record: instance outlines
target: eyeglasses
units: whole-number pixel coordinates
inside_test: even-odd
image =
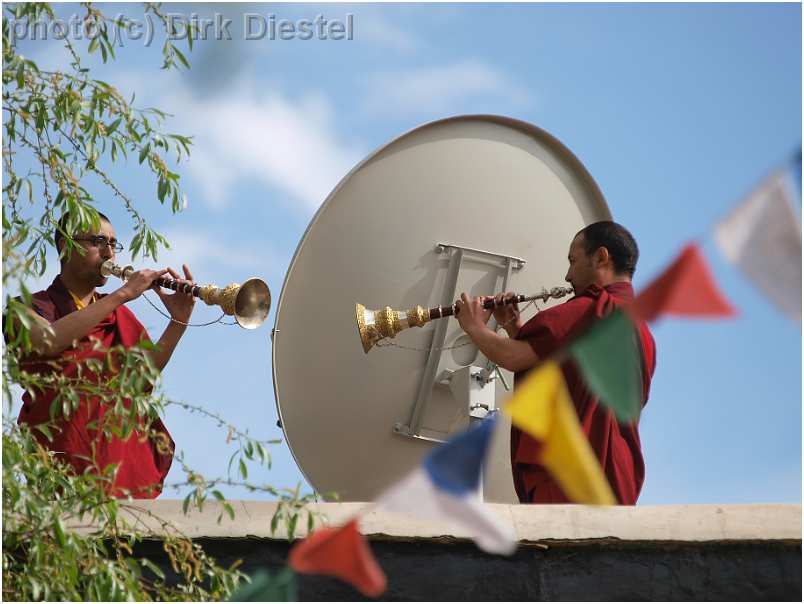
[[[121,252],[124,248],[123,244],[114,239],[110,239],[102,235],[95,236],[87,237],[78,238],[80,237],[72,238],[76,241],[83,241],[90,242],[95,247],[101,248],[109,246],[116,252]]]

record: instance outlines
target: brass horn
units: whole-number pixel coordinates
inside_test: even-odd
[[[184,283],[165,277],[160,277],[155,282],[160,286],[185,293],[189,293],[201,299],[208,305],[218,305],[226,315],[234,316],[237,324],[246,329],[255,329],[261,325],[269,313],[271,302],[270,290],[265,282],[258,278],[252,278],[241,284],[233,283],[223,288],[211,284],[202,286]],[[110,260],[106,260],[101,266],[100,271],[102,276],[107,277],[112,275],[126,281],[135,270],[132,266],[119,267]]]
[[[384,309],[370,310],[358,303],[355,308],[358,331],[365,354],[379,341],[387,337],[393,338],[401,331],[407,328],[415,326],[422,327],[431,320],[456,315],[457,310],[457,302],[450,306],[426,309],[420,306],[406,311],[399,311],[386,306]],[[544,302],[551,298],[559,298],[573,293],[573,289],[568,287],[555,287],[550,290],[543,289],[541,293],[532,296],[516,295],[504,300],[501,304],[521,303],[540,299]],[[484,302],[484,308],[493,309],[496,305],[495,300],[491,299]]]

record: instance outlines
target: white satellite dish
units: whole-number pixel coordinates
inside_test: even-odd
[[[355,305],[358,301],[370,309],[428,307],[450,304],[463,290],[479,296],[509,289],[527,295],[564,284],[569,244],[573,235],[588,223],[611,218],[598,186],[576,157],[554,137],[531,124],[505,117],[480,115],[455,117],[426,124],[404,134],[369,156],[340,182],[313,218],[291,262],[277,306],[273,346],[273,373],[278,412],[289,447],[307,480],[319,493],[336,493],[345,501],[369,501],[419,463],[434,444],[465,428],[470,420],[469,400],[489,399],[498,407],[509,394],[499,378],[479,394],[471,374],[487,369],[486,361],[472,345],[428,353],[429,346],[453,346],[467,341],[455,319],[443,319],[399,333],[392,343],[420,350],[375,347],[365,354],[355,323]],[[483,492],[487,501],[516,502],[511,479],[507,425],[502,427],[494,444]],[[512,376],[502,372],[509,386]]]

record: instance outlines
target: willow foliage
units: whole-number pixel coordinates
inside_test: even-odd
[[[208,479],[193,471],[180,454],[175,460],[185,472],[189,493],[184,501],[185,514],[212,498],[220,502],[222,514],[235,514],[218,487],[232,483],[272,493],[281,502],[271,526],[295,529],[307,499],[295,491],[248,483],[247,461],[269,465],[269,442],[259,441],[227,424],[226,420],[194,405],[166,400],[160,392],[159,375],[142,349],[112,350],[119,370],[102,383],[56,372],[31,372],[28,360],[31,354],[28,281],[46,272],[46,252],[61,215],[70,213],[64,234],[66,254],[75,246],[68,234],[100,226],[94,198],[84,183],[90,178],[106,187],[104,199],[115,199],[125,207],[133,227],[130,255],[155,258],[159,248],[169,245],[164,237],[149,227],[144,212],[116,185],[108,170],[118,162],[137,163],[145,178],[151,178],[158,201],[178,213],[185,203],[179,174],[171,168],[191,153],[192,138],[163,130],[169,116],[159,109],[137,107],[134,98],[126,99],[112,84],[94,78],[81,59],[95,52],[105,63],[116,60],[115,30],[132,25],[123,17],[109,18],[91,4],[73,5],[82,12],[83,40],[62,39],[70,61],[64,68],[49,72],[19,53],[14,26],[22,29],[54,23],[55,15],[48,3],[4,4],[3,34],[3,284],[5,291],[20,291],[19,299],[5,293],[4,324],[7,339],[2,367],[3,374],[2,595],[7,600],[216,600],[229,598],[247,577],[236,566],[224,568],[171,525],[139,508],[133,499],[114,499],[107,495],[115,469],[112,465],[98,474],[74,475],[35,440],[29,428],[18,426],[10,414],[12,401],[21,390],[33,393],[42,388],[59,390],[50,411],[52,420],[75,412],[83,395],[97,397],[107,405],[114,420],[101,428],[108,434],[125,435],[154,418],[171,403],[212,419],[226,430],[235,447],[227,478]],[[177,32],[179,25],[164,17],[158,4],[146,4],[143,11],[163,27],[162,69],[190,68],[186,56],[171,40],[183,37],[192,51],[193,31]],[[136,543],[142,539],[147,526],[159,528],[174,577],[169,581],[152,561],[136,556]],[[53,425],[33,427],[49,438]],[[312,526],[313,516],[307,511],[307,523]]]

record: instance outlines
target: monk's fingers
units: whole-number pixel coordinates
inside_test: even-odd
[[[153,281],[151,285],[158,287],[156,284],[156,280],[160,277],[164,277],[168,269],[164,268],[160,271],[153,271]]]
[[[186,279],[191,282],[193,281],[193,277],[188,266],[189,265],[183,264],[183,269]]]
[[[188,283],[192,284],[190,280],[181,277],[178,272],[173,269],[169,267],[170,268],[166,269],[177,283],[182,284]],[[187,293],[185,292],[179,292],[182,293]],[[186,264],[184,268],[186,269]]]
[[[161,293],[161,287],[158,283],[158,279],[163,276],[164,276],[168,269],[163,269],[159,271],[154,271],[152,281],[150,287],[152,289],[158,293]]]
[[[466,306],[468,299],[466,293],[462,292],[459,299],[455,303],[456,313],[456,317],[458,315],[463,307]]]

